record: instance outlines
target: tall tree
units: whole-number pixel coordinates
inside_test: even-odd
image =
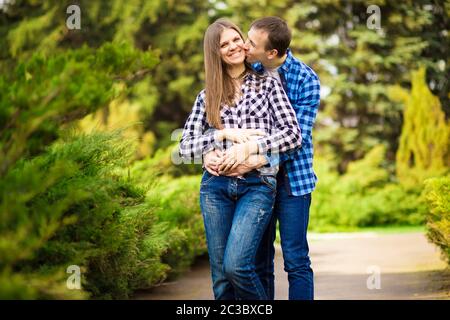
[[[412,88],[410,93],[400,87],[396,87],[391,90],[391,94],[392,98],[398,100],[404,104],[404,120],[400,139],[399,148],[396,155],[396,168],[397,176],[402,183],[408,185],[420,185],[427,178],[441,175],[450,169],[450,125],[446,120],[438,98],[431,93],[426,84],[425,79],[425,69],[421,67],[418,71],[412,72]]]

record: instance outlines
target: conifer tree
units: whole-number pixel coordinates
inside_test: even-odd
[[[399,148],[396,155],[396,171],[399,181],[407,185],[417,185],[422,183],[426,178],[439,175],[444,173],[450,169],[450,160],[449,156],[450,146],[450,125],[446,120],[439,99],[431,93],[425,81],[425,68],[421,67],[419,70],[412,72],[412,88],[410,93],[400,87],[396,87],[391,90],[391,97],[400,101],[404,104],[404,115],[402,131],[400,138]]]

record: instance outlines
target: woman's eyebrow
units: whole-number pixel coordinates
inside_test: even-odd
[[[237,36],[236,37],[232,39],[232,41],[241,40],[241,37]],[[221,41],[220,46],[221,46],[225,44],[228,44],[229,40],[227,40],[222,42]]]

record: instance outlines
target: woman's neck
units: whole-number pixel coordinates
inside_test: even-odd
[[[230,77],[234,79],[238,78],[239,76],[243,74],[246,69],[245,64],[239,64],[241,65],[230,66],[227,71]]]

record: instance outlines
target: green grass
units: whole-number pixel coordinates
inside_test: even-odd
[[[308,230],[308,233],[317,233],[321,234],[328,233],[354,233],[373,232],[379,234],[414,233],[420,232],[425,233],[427,228],[423,225],[413,226],[390,225],[392,226],[365,227],[359,228],[354,228],[346,227],[348,228],[338,227],[335,228],[331,227],[324,230]],[[276,242],[279,243],[280,241],[280,237],[278,227],[277,230]]]
[[[400,226],[392,225],[394,226],[376,227],[371,227],[361,228],[354,231],[352,232],[372,232],[384,234],[399,233],[411,233],[422,232],[426,232],[426,228],[424,225],[414,226]]]
[[[422,232],[426,231],[425,225],[412,225],[414,226],[406,225],[388,225],[386,226],[362,227],[355,227],[333,226],[329,226],[325,228],[309,228],[307,231],[317,233],[332,233],[347,232],[345,233],[352,232],[365,232],[388,233],[399,233]]]

